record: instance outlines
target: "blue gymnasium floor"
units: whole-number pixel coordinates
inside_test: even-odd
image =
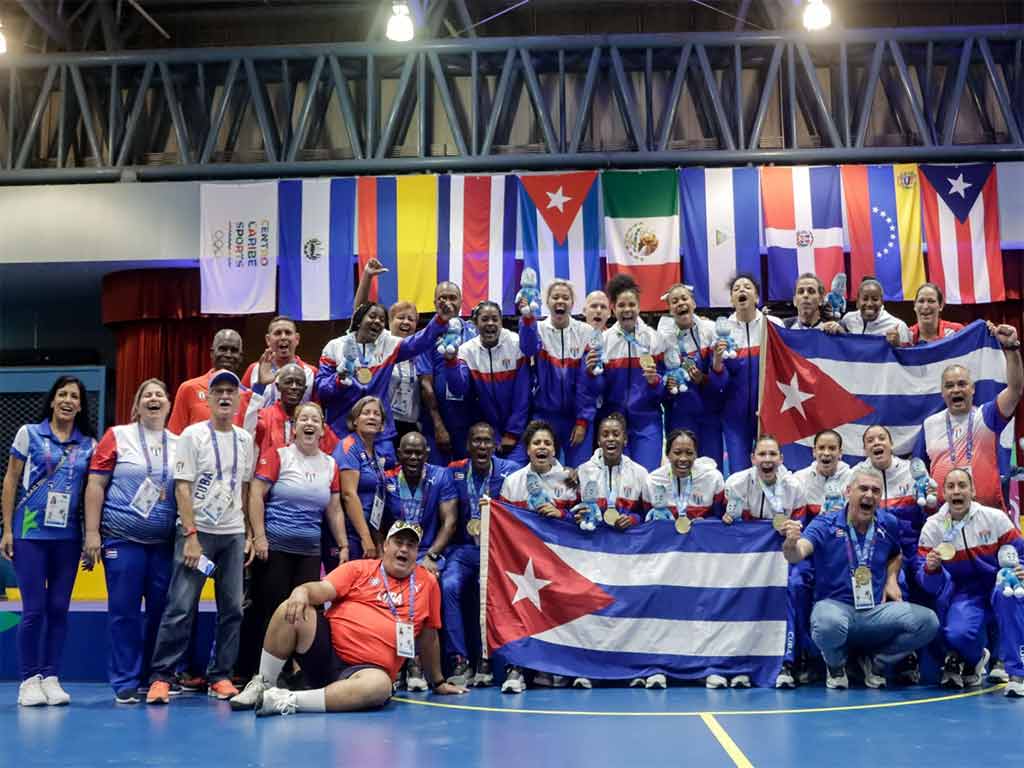
[[[73,700],[69,707],[27,709],[16,707],[17,684],[4,682],[0,686],[0,767],[132,765],[144,766],[272,766],[284,768],[358,766],[405,768],[468,766],[527,768],[534,766],[829,766],[963,766],[1008,763],[1019,740],[1024,701],[1005,699],[997,686],[954,695],[933,687],[886,691],[827,691],[819,684],[783,693],[774,690],[714,691],[691,687],[654,691],[621,689],[569,690],[530,690],[520,696],[503,696],[495,689],[476,690],[457,698],[403,693],[382,710],[369,713],[256,718],[250,713],[232,713],[227,704],[196,695],[177,696],[168,707],[115,707],[107,685],[68,683]]]

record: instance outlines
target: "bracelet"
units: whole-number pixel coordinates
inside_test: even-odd
[[[190,528],[184,529],[184,537],[186,538],[190,536],[195,535],[199,532],[197,530],[194,526]]]

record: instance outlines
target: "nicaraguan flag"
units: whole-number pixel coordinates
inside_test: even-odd
[[[519,175],[523,265],[537,270],[542,294],[554,278],[568,279],[575,287],[575,302],[571,312],[581,314],[586,294],[602,287],[600,256],[601,214],[600,205],[600,189],[596,171],[574,173]]]
[[[562,675],[621,680],[663,673],[675,678],[697,680],[714,673],[729,677],[746,673],[757,686],[773,686],[787,644],[786,593],[788,566],[782,555],[780,538],[768,523],[727,526],[716,520],[696,521],[687,536],[677,535],[671,522],[659,521],[620,531],[603,528],[588,534],[569,521],[551,519],[493,500],[486,514],[481,546],[482,603],[486,611],[486,646],[508,663]]]
[[[728,283],[738,273],[752,274],[762,286],[759,238],[759,178],[757,168],[685,168],[680,173],[680,193],[683,281],[692,286],[698,307],[727,307],[731,305]]]
[[[327,320],[347,318],[352,315],[354,288],[353,282],[356,180],[349,178],[339,179],[286,180],[278,182],[280,232],[279,245],[280,289],[279,312],[298,320]]]
[[[934,343],[913,347],[892,347],[884,337],[855,334],[829,336],[818,330],[799,331],[771,327],[767,338],[761,404],[759,410],[761,432],[779,436],[787,466],[797,468],[811,464],[813,435],[822,429],[834,429],[842,436],[845,461],[852,464],[864,460],[863,432],[873,424],[884,424],[892,434],[894,454],[907,455],[913,452],[925,418],[946,408],[940,394],[942,371],[951,364],[963,365],[972,375],[975,385],[974,404],[981,405],[994,399],[1006,385],[1005,355],[980,319],[963,330]],[[1015,431],[1012,419],[1000,437],[1000,467],[1005,474]]]

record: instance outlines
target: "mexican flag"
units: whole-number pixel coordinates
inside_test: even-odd
[[[609,277],[619,273],[629,273],[641,287],[641,311],[664,309],[660,297],[670,285],[680,280],[678,177],[674,169],[645,172],[607,171],[601,175],[605,215],[604,225]]]

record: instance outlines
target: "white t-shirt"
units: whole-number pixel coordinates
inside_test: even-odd
[[[211,534],[237,534],[245,531],[242,507],[243,486],[249,483],[253,477],[255,452],[253,437],[241,427],[232,426],[231,431],[217,431],[217,451],[213,448],[211,423],[203,421],[189,426],[180,435],[176,448],[174,479],[188,481],[193,484],[192,502],[196,528],[201,532]],[[224,492],[230,497],[219,515],[214,513],[217,497]],[[220,457],[220,474],[217,465],[217,453]]]

